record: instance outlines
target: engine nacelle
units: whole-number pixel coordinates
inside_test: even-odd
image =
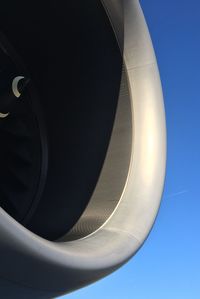
[[[0,42],[0,136],[1,140],[0,157],[1,168],[0,181],[0,283],[0,297],[5,298],[50,298],[59,296],[78,289],[102,278],[116,270],[131,258],[139,249],[149,234],[158,211],[162,194],[165,174],[166,154],[166,138],[165,115],[160,77],[152,44],[142,11],[138,0],[111,0],[43,1],[7,0],[1,5],[0,18],[1,27]]]

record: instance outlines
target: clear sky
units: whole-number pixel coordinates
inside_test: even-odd
[[[185,299],[200,299],[200,293],[200,0],[142,0],[141,3],[150,29],[158,60],[163,86],[167,116],[168,138],[168,156],[166,184],[161,207],[154,229],[143,247],[129,263],[112,275],[97,283],[67,296],[68,299]]]

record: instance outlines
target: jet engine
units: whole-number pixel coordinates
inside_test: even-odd
[[[164,182],[166,158],[166,140],[165,115],[162,91],[157,63],[148,29],[138,0],[78,0],[74,1],[36,0],[6,0],[1,4],[0,17],[1,30],[0,39],[0,169],[0,298],[36,299],[58,297],[95,282],[116,270],[131,258],[140,248],[150,232],[159,208]]]

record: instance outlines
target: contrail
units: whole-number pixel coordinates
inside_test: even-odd
[[[183,190],[181,191],[167,195],[166,194],[165,198],[169,198],[176,197],[178,196],[186,193],[190,191],[188,190]]]

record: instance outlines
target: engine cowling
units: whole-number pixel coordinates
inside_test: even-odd
[[[151,230],[160,205],[165,175],[166,153],[166,138],[165,115],[160,77],[152,44],[142,11],[138,0],[117,0],[59,1],[16,1],[6,0],[1,9],[0,18],[2,32],[0,36],[0,53],[2,92],[0,96],[0,136],[2,144],[0,152],[2,169],[0,187],[0,263],[0,293],[3,298],[51,298],[70,292],[99,280],[117,269],[130,259],[140,248]]]

